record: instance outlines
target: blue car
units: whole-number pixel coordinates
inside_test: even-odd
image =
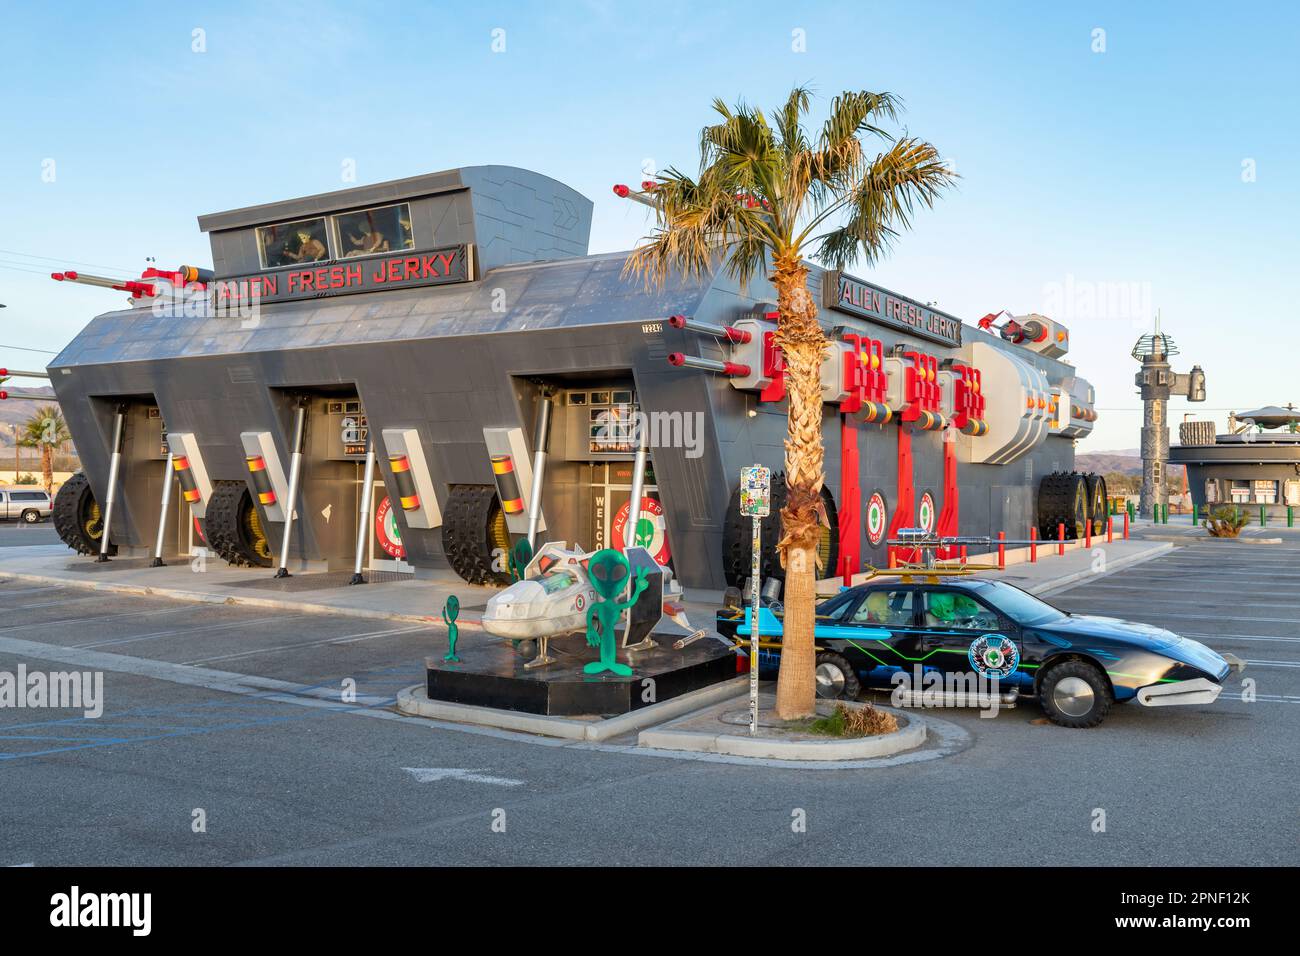
[[[965,679],[982,678],[1002,692],[1036,696],[1049,720],[1066,727],[1083,728],[1099,725],[1114,703],[1135,700],[1145,706],[1212,703],[1218,697],[1228,676],[1241,668],[1198,642],[1150,625],[1063,611],[1007,583],[968,577],[927,577],[922,584],[916,578],[874,581],[847,589],[819,604],[815,629],[818,694],[827,697],[856,697],[864,685],[890,687],[899,672]],[[743,642],[750,637],[749,612],[731,605],[718,613],[717,628],[724,636]],[[780,643],[782,614],[763,606],[758,620],[761,640]],[[774,668],[779,661],[779,645],[761,651],[759,670]]]

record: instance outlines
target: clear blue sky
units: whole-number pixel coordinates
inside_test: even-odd
[[[906,129],[935,143],[963,177],[960,188],[921,218],[888,259],[863,276],[974,321],[988,310],[1045,311],[1066,287],[1108,293],[1133,282],[1183,347],[1182,366],[1199,360],[1208,374],[1208,414],[1300,399],[1292,326],[1300,215],[1300,15],[1295,4],[1149,3],[632,3],[547,1],[534,3],[0,4],[0,303],[0,363],[22,367],[43,357],[13,346],[57,350],[93,315],[122,303],[119,294],[49,282],[47,257],[135,272],[147,264],[211,263],[198,214],[340,188],[344,160],[355,160],[359,184],[478,163],[515,164],[551,174],[596,201],[592,251],[630,248],[646,230],[645,209],[612,196],[611,183],[639,181],[642,162],[695,168],[697,135],[714,96],[775,106],[794,83],[810,84],[825,97],[846,88],[893,91],[907,102]],[[1070,305],[1074,360],[1098,388],[1102,417],[1086,448],[1135,448],[1139,421],[1128,350],[1142,329],[1132,313],[1106,316],[1077,297]],[[205,30],[206,53],[192,52],[194,29]],[[504,29],[506,52],[494,54],[492,30]],[[806,52],[791,49],[794,30],[804,30]],[[1254,182],[1242,181],[1245,161],[1254,161]],[[1097,28],[1104,30],[1105,52],[1094,52]],[[51,158],[56,179],[41,180]]]

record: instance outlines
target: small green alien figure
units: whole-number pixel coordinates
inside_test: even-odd
[[[588,645],[600,647],[600,660],[585,664],[584,673],[593,674],[609,671],[620,676],[630,676],[633,672],[631,667],[616,661],[616,626],[622,612],[631,608],[648,585],[647,570],[643,568],[638,571],[635,586],[626,602],[617,601],[630,577],[630,566],[627,558],[619,550],[603,549],[589,559],[587,571],[589,579],[600,600],[595,601],[588,610],[586,634]]]
[[[460,609],[458,598],[454,595],[449,595],[442,612],[442,616],[448,628],[449,648],[448,654],[444,656],[443,662],[460,663],[460,659],[456,654],[456,646],[458,639],[458,626],[456,622]]]

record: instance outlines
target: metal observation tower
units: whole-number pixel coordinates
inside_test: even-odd
[[[1163,506],[1169,501],[1166,474],[1169,452],[1168,399],[1175,394],[1196,403],[1206,399],[1204,371],[1196,364],[1188,374],[1174,373],[1168,359],[1180,352],[1172,337],[1160,330],[1160,317],[1157,313],[1154,331],[1140,336],[1130,354],[1143,365],[1134,379],[1144,404],[1140,451],[1143,462],[1143,471],[1139,499],[1139,514],[1148,514],[1156,504]]]

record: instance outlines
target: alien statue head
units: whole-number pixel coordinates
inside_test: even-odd
[[[599,596],[607,600],[616,599],[623,590],[630,573],[630,566],[627,558],[619,551],[607,548],[599,551],[589,559],[587,571],[590,582]]]

